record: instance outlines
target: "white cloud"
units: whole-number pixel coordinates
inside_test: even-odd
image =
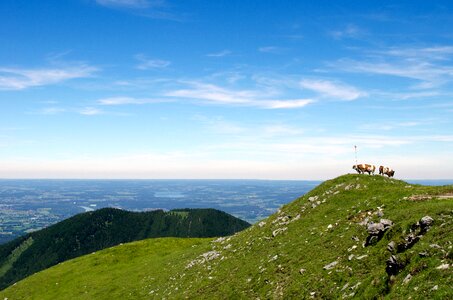
[[[38,111],[37,114],[49,115],[53,115],[62,113],[68,111],[64,108],[58,107],[47,107]]]
[[[101,110],[97,108],[93,107],[86,107],[82,109],[78,112],[82,115],[90,116],[95,115],[103,114],[104,112]]]
[[[123,97],[111,97],[109,98],[105,98],[97,100],[97,103],[101,105],[112,106],[122,105],[137,104],[137,105],[144,104],[149,104],[166,102],[170,102],[172,100],[170,99],[146,98]]]
[[[293,99],[289,100],[261,100],[255,101],[253,102],[254,106],[263,107],[263,108],[272,109],[284,109],[299,108],[304,107],[315,102],[315,100],[311,99]]]
[[[117,7],[136,8],[145,8],[149,7],[151,3],[149,1],[145,0],[96,0],[96,3],[103,6],[110,7]]]
[[[160,69],[168,67],[171,63],[170,61],[158,59],[150,59],[145,56],[141,54],[139,54],[134,57],[139,61],[139,63],[136,67],[141,70],[158,69]]]
[[[165,96],[169,97],[184,98],[200,100],[214,103],[247,106],[251,106],[268,109],[280,109],[299,108],[315,102],[313,99],[289,99],[283,100],[268,99],[261,92],[250,90],[230,90],[211,84],[192,82],[190,88],[176,90],[165,93]]]
[[[56,84],[71,79],[91,77],[98,69],[97,68],[85,65],[80,65],[78,66],[74,66],[62,68],[36,69],[3,68],[0,68],[0,90],[20,90],[32,87]]]
[[[364,33],[364,31],[355,25],[353,24],[348,24],[346,27],[340,30],[330,31],[330,35],[336,39],[352,38],[356,38],[362,36]]]
[[[230,55],[232,52],[229,50],[222,50],[222,51],[214,53],[207,54],[206,56],[211,57],[222,57]]]
[[[381,54],[412,59],[416,58],[421,59],[422,58],[426,60],[446,60],[450,59],[453,54],[453,46],[432,46],[434,47],[416,48],[407,48],[393,47],[387,50],[381,51],[375,51],[376,53]]]
[[[282,47],[272,46],[264,46],[264,47],[257,48],[259,52],[275,54],[280,54],[286,51],[287,49]]]
[[[346,59],[342,59],[331,65],[336,68],[349,72],[383,75],[411,79],[418,81],[410,88],[423,89],[432,89],[453,81],[453,67],[452,63],[453,53],[453,46],[434,46],[436,47],[414,48],[395,47],[381,50],[366,51],[367,57],[362,60]]]
[[[300,81],[300,86],[305,89],[309,89],[318,93],[323,97],[333,98],[340,100],[354,100],[358,98],[363,97],[367,95],[366,93],[359,90],[354,87],[347,85],[326,80],[310,79],[305,79]]]

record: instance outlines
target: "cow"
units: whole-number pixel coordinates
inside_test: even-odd
[[[358,165],[354,165],[352,168],[358,172],[360,174],[364,174],[366,171],[369,175],[373,174],[373,176],[376,169],[376,167],[375,165],[365,164],[360,164]]]
[[[395,172],[392,168],[383,166],[380,166],[379,169],[379,174],[385,176],[383,175],[387,175],[389,177],[393,177],[395,173]]]

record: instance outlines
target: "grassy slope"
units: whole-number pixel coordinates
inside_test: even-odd
[[[412,195],[453,193],[453,186],[439,187],[424,187],[378,176],[356,175],[345,175],[324,183],[306,195],[287,205],[265,221],[222,241],[203,240],[169,239],[149,240],[117,247],[70,261],[34,275],[0,293],[0,298],[19,299],[64,297],[73,298],[85,295],[89,298],[137,298],[153,296],[158,299],[165,298],[291,298],[371,298],[379,296],[390,299],[411,297],[415,299],[435,298],[442,299],[452,298],[452,247],[453,199],[433,199],[422,201],[411,201],[405,198]],[[390,281],[385,271],[385,262],[391,254],[385,249],[390,240],[398,242],[409,233],[410,227],[426,214],[435,219],[434,226],[410,249],[396,255],[407,263],[406,267]],[[362,246],[367,236],[366,227],[359,224],[365,217],[378,221],[378,207],[382,208],[383,218],[391,219],[395,224],[378,243],[367,247]],[[339,263],[330,270],[324,270],[323,266],[335,261]],[[441,270],[436,268],[445,263],[451,264],[449,269]],[[404,284],[403,279],[410,273],[413,279]],[[421,257],[417,254],[424,251],[428,252],[428,257]],[[319,196],[312,203],[308,197]],[[197,247],[189,247],[195,242]],[[312,207],[319,200],[319,205]]]
[[[21,237],[4,245],[0,245],[0,290],[34,273],[48,268],[61,262],[120,244],[155,237],[212,237],[229,235],[249,227],[248,223],[224,212],[212,209],[186,209],[169,211],[133,212],[110,208],[104,208],[96,211],[79,214],[46,228]]]

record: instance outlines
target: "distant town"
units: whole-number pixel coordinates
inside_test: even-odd
[[[114,207],[134,211],[143,211],[160,209],[167,210],[178,208],[214,208],[222,210],[247,221],[253,223],[268,216],[277,210],[280,206],[293,200],[315,187],[320,182],[316,181],[228,180],[0,180],[0,243],[4,243],[17,237],[48,226],[76,214],[104,207]]]

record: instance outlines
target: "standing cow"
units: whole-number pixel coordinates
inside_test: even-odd
[[[395,173],[395,172],[392,168],[388,167],[380,166],[379,169],[379,174],[385,176],[383,175],[387,175],[389,177],[393,177]]]
[[[373,176],[376,169],[376,167],[375,165],[365,164],[360,164],[358,165],[354,165],[352,168],[358,172],[360,174],[362,174],[366,172],[370,175],[373,174]]]

